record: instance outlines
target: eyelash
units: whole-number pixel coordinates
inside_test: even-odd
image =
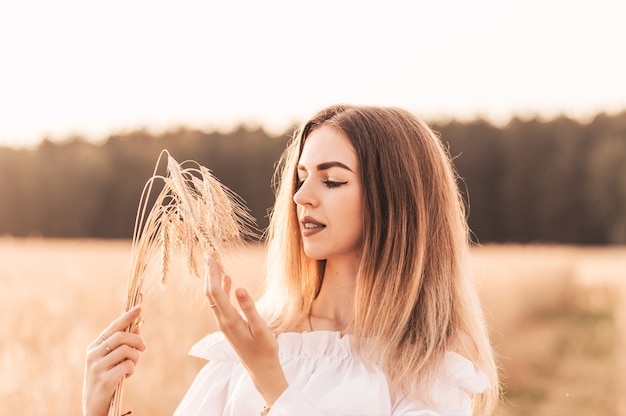
[[[339,187],[343,185],[347,184],[347,181],[341,182],[326,180],[322,182],[326,185],[326,187],[330,189]],[[300,189],[304,182],[304,180],[300,181],[296,181],[296,192]]]
[[[336,188],[347,183],[347,181],[341,182],[326,180],[322,182],[328,187],[326,188]]]

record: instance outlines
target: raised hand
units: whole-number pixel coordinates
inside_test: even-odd
[[[235,291],[236,298],[243,313],[243,317],[231,303],[229,297],[232,281],[230,277],[224,273],[221,265],[211,257],[207,256],[208,271],[205,280],[205,292],[216,318],[218,326],[237,354],[250,375],[256,388],[264,399],[267,405],[271,406],[288,386],[283,370],[278,357],[278,344],[274,335],[261,317],[256,309],[253,299],[245,289],[239,287]]]
[[[140,335],[124,331],[140,314],[142,308],[138,304],[136,307],[124,313],[114,321],[88,346],[85,365],[83,388],[83,416],[106,416],[115,389],[120,380],[133,374],[141,353],[147,349]]]

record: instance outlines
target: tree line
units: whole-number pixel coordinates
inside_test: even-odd
[[[470,227],[476,242],[530,242],[584,244],[605,244],[626,243],[626,112],[615,115],[598,114],[592,121],[585,123],[563,116],[549,120],[513,118],[506,126],[497,126],[485,120],[436,122],[431,124],[452,156],[459,175],[459,183],[467,202]],[[0,235],[62,237],[131,238],[140,195],[162,149],[167,149],[179,163],[190,158],[209,168],[219,180],[243,198],[262,231],[266,226],[274,197],[271,186],[274,168],[292,132],[273,136],[261,129],[241,126],[228,133],[209,132],[185,128],[157,134],[142,130],[112,135],[106,141],[97,144],[81,137],[70,137],[61,142],[43,141],[34,149],[0,148]]]

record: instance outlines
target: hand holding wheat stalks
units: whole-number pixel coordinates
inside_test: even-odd
[[[205,273],[204,254],[207,253],[219,261],[224,250],[243,241],[247,237],[255,236],[254,220],[240,198],[219,182],[208,169],[193,161],[187,161],[180,164],[164,149],[158,158],[153,175],[146,184],[142,193],[135,222],[131,252],[131,266],[124,308],[126,312],[142,301],[143,292],[146,286],[156,281],[161,285],[166,285],[171,276],[179,277],[181,273],[172,273],[173,256],[184,256],[189,275],[200,277]],[[115,390],[109,410],[109,416],[121,416],[123,378]],[[157,182],[163,182],[163,187],[148,211],[153,188]],[[140,316],[126,330],[137,334],[142,321]],[[166,176],[156,175],[163,158],[167,159]],[[159,264],[158,272],[151,266],[155,263]]]

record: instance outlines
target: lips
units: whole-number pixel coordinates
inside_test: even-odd
[[[310,236],[322,230],[326,227],[324,224],[309,216],[305,216],[307,217],[302,218],[301,222],[303,226],[302,232],[303,236]]]

